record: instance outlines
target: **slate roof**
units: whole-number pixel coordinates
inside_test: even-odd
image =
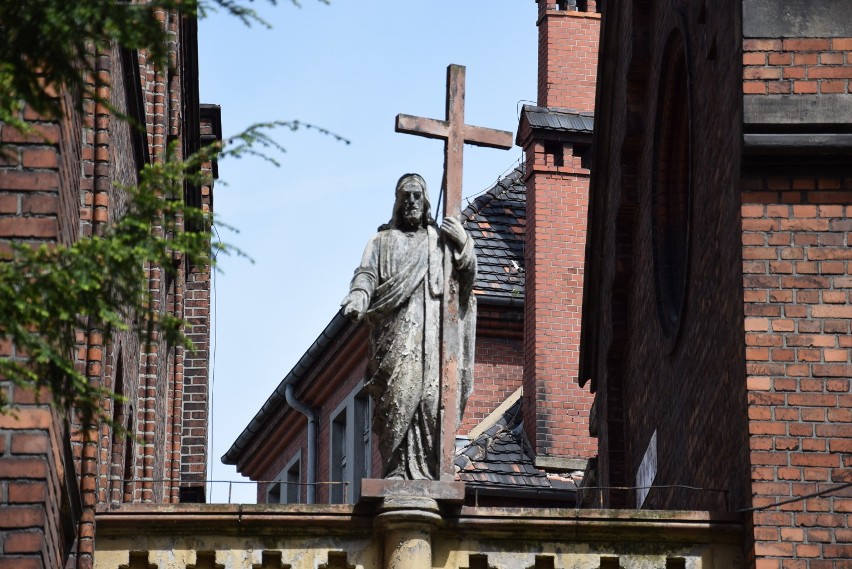
[[[590,113],[582,113],[569,109],[557,107],[544,107],[525,105],[522,112],[533,129],[554,130],[583,133],[593,133],[594,115]]]
[[[547,473],[535,467],[532,450],[523,433],[521,405],[523,399],[519,399],[498,421],[465,447],[459,451],[454,462],[458,470],[459,479],[474,487],[509,488],[514,489],[525,488],[572,491],[578,488],[570,477]]]
[[[521,168],[517,168],[487,191],[473,199],[462,213],[465,227],[474,239],[478,263],[478,271],[474,289],[477,295],[523,299],[525,277],[524,272],[524,234],[526,222],[526,188],[522,180],[523,174]]]

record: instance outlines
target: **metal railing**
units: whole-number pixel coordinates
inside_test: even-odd
[[[123,488],[125,484],[132,484],[134,491],[143,489],[145,484],[167,484],[176,487],[190,485],[196,487],[203,485],[210,490],[207,495],[209,503],[232,503],[234,485],[243,485],[247,484],[256,485],[260,484],[298,486],[299,490],[296,502],[277,502],[281,503],[300,504],[304,503],[302,488],[309,487],[342,487],[342,494],[339,500],[332,501],[332,493],[330,489],[325,501],[315,502],[328,504],[337,503],[348,503],[351,482],[345,481],[320,481],[311,483],[303,482],[289,482],[285,480],[194,480],[190,481],[175,479],[160,479],[144,478],[126,479],[115,477],[110,477],[107,482],[111,485],[116,484]],[[228,484],[227,502],[210,502],[209,497],[213,495],[213,489],[215,484]]]

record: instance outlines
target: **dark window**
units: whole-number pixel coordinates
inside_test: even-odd
[[[354,438],[353,442],[354,470],[352,478],[348,479],[350,483],[352,502],[357,502],[359,497],[355,491],[361,487],[357,482],[364,478],[369,478],[371,465],[371,413],[369,397],[364,393],[355,397],[353,402],[354,416]]]
[[[281,503],[281,484],[280,480],[270,484],[267,491],[267,495],[266,504],[276,504]]]
[[[678,328],[686,294],[688,266],[690,210],[690,139],[688,81],[684,45],[680,35],[676,33],[670,40],[666,52],[659,86],[655,136],[654,168],[652,186],[652,225],[657,297],[660,315],[664,330],[671,336],[675,335]]]
[[[301,451],[299,451],[286,465],[273,482],[269,483],[266,496],[266,503],[271,504],[294,504],[301,503]]]
[[[371,412],[370,399],[366,393],[353,391],[338,410],[331,423],[329,480],[331,484],[329,494],[331,503],[356,503],[359,498],[360,480],[370,476],[371,468]]]
[[[113,423],[111,447],[110,482],[109,481],[110,494],[108,499],[112,502],[131,502],[133,498],[133,481],[134,473],[133,452],[134,448],[133,423],[133,409],[132,405],[125,406],[125,400],[121,398],[115,398],[113,402]],[[119,351],[116,361],[114,392],[120,396],[125,396],[125,388],[123,384],[123,357]]]
[[[286,502],[292,504],[301,502],[301,485],[300,460],[296,460],[288,469],[286,473]]]
[[[345,409],[334,418],[332,423],[331,436],[331,463],[330,467],[331,495],[331,503],[345,503],[345,487],[343,483],[347,480],[347,414]]]
[[[122,502],[132,502],[134,490],[134,472],[135,474],[133,453],[135,445],[135,438],[133,433],[134,423],[133,407],[129,405],[129,410],[126,423],[127,437],[125,444],[124,468],[122,477],[123,483],[123,489]]]

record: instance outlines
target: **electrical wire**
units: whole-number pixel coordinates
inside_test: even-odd
[[[852,487],[852,482],[850,482],[802,496],[788,499],[761,506],[748,508],[738,510],[736,511],[741,513],[762,511],[788,504],[830,494],[837,491]]]
[[[489,191],[512,171],[522,164],[523,160],[523,155],[517,159],[498,176],[496,182],[487,186],[483,189],[477,192],[461,197],[468,205],[477,197],[488,192]],[[440,214],[442,201],[444,196],[444,189],[442,184],[436,203],[436,208],[434,216],[436,220],[441,218]]]
[[[434,219],[441,219],[440,213],[441,209],[441,204],[444,192],[444,188],[442,183],[441,189],[440,187],[438,198],[436,202],[436,210],[434,215]]]
[[[708,488],[679,484],[670,484],[668,485],[636,486],[581,486],[577,489],[582,491],[589,490],[638,490],[667,488],[670,489],[681,489],[712,492],[723,493],[727,495],[729,491],[728,489]]]
[[[468,195],[463,198],[469,204],[476,198],[488,192],[498,184],[512,171],[518,168],[522,164],[523,158],[522,156],[516,160],[499,175],[495,183],[490,185],[476,193]]]

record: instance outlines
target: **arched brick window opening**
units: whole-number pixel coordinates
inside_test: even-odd
[[[134,463],[133,452],[135,444],[134,442],[133,421],[133,407],[129,406],[126,423],[127,437],[124,448],[124,460],[122,480],[123,481],[122,498],[122,502],[133,502],[134,475]]]
[[[124,399],[116,398],[113,403],[113,428],[111,444],[110,479],[109,485],[111,502],[128,502],[132,500],[133,452],[134,439],[132,429],[133,425],[132,416],[132,405],[127,405]],[[120,351],[116,360],[115,384],[113,390],[118,396],[125,396],[123,361]]]
[[[652,190],[652,226],[657,300],[661,321],[667,335],[675,336],[678,330],[687,290],[690,231],[690,136],[688,79],[684,43],[679,33],[675,32],[670,39],[665,53],[659,85],[654,146]]]
[[[125,437],[117,426],[124,427],[126,411],[123,398],[116,397],[113,401],[111,452],[110,469],[110,501],[115,502],[120,500],[119,490],[121,486],[120,476],[122,469],[122,462],[123,448],[125,444]],[[116,358],[117,363],[113,391],[119,396],[123,396],[124,389],[123,380],[123,369],[121,353]]]

